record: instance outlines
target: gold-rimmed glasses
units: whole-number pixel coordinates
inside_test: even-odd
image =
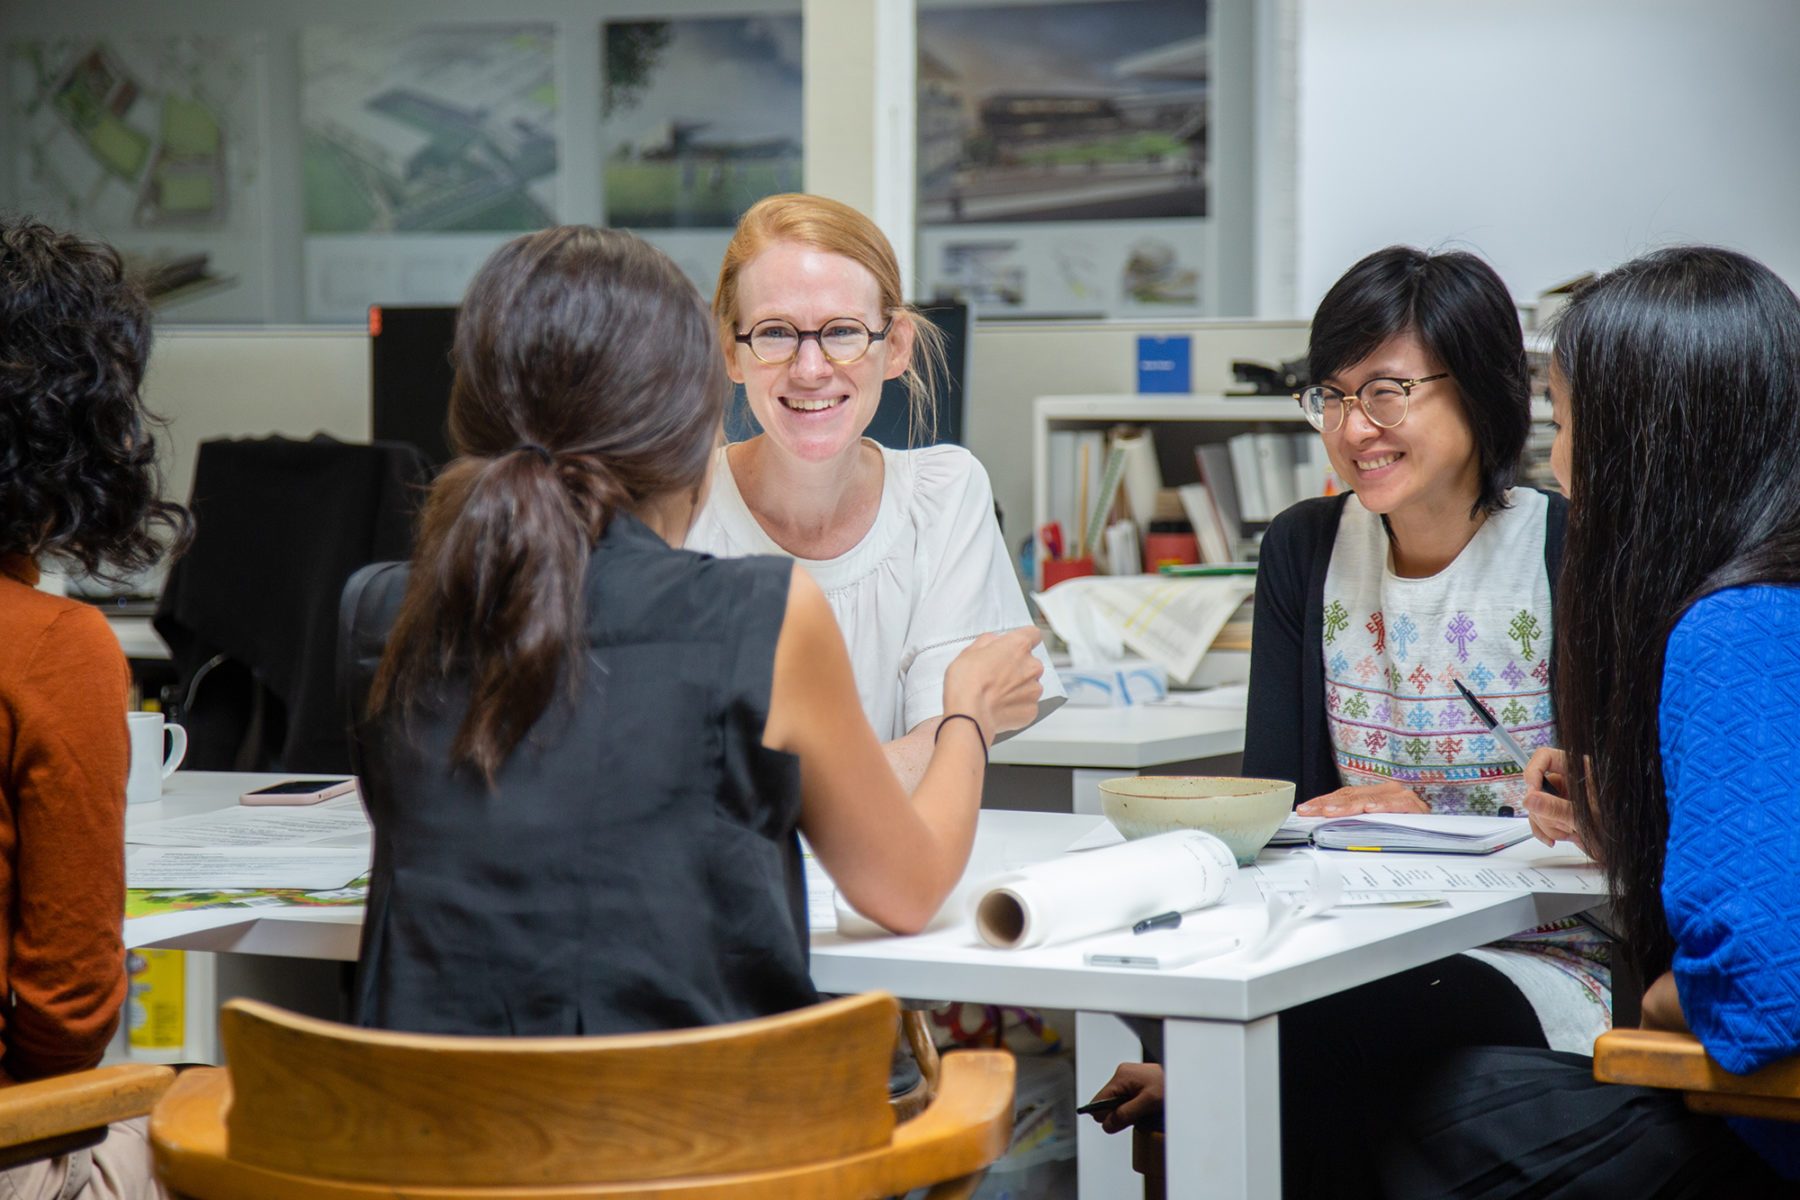
[[[850,317],[832,318],[816,330],[801,330],[785,319],[773,318],[759,322],[746,333],[735,334],[735,341],[748,346],[759,361],[769,365],[786,364],[795,358],[803,341],[809,338],[815,340],[825,358],[838,365],[849,365],[861,360],[873,343],[885,339],[892,326],[892,318],[878,331],[872,331],[860,320]]]
[[[1365,382],[1357,393],[1347,395],[1330,386],[1314,385],[1294,395],[1309,423],[1320,432],[1333,432],[1342,426],[1350,403],[1359,404],[1368,420],[1379,428],[1393,428],[1405,420],[1412,390],[1422,384],[1450,377],[1448,372],[1408,380],[1377,378]]]

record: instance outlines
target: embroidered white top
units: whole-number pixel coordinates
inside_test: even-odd
[[[824,591],[845,637],[863,708],[878,737],[889,741],[943,712],[943,678],[949,664],[977,635],[1028,625],[1032,620],[995,519],[991,487],[980,463],[964,447],[942,445],[907,451],[881,447],[884,473],[881,503],[871,530],[850,551],[829,560],[798,559]],[[724,449],[720,450],[708,498],[683,545],[722,557],[769,554],[793,558],[762,529],[737,488]],[[1064,691],[1041,646],[1036,653],[1045,665],[1039,718],[1061,705]]]
[[[1537,491],[1515,488],[1511,507],[1492,513],[1452,564],[1430,578],[1400,578],[1389,566],[1389,541],[1380,519],[1351,496],[1342,515],[1324,588],[1324,640],[1326,703],[1335,756],[1344,785],[1391,779],[1411,789],[1436,812],[1489,814],[1523,799],[1522,770],[1488,732],[1453,685],[1459,679],[1484,702],[1527,752],[1555,741],[1548,668],[1553,605],[1543,563],[1546,497]]]

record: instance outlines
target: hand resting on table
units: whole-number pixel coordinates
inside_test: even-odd
[[[1405,813],[1427,813],[1431,810],[1416,794],[1392,781],[1384,781],[1376,784],[1347,786],[1311,799],[1300,805],[1296,811],[1299,815],[1337,817],[1368,813],[1390,812]]]

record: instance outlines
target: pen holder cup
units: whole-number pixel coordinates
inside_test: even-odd
[[[1090,556],[1071,559],[1050,559],[1042,563],[1042,590],[1046,590],[1070,578],[1097,574],[1095,560]]]
[[[1293,808],[1295,785],[1289,781],[1234,777],[1178,776],[1132,776],[1100,782],[1102,811],[1124,838],[1136,839],[1181,829],[1201,829],[1220,838],[1242,866],[1251,864]]]

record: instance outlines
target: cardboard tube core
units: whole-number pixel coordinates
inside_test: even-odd
[[[1017,948],[1022,942],[1028,922],[1025,906],[1018,896],[1010,890],[1002,888],[991,891],[982,898],[978,906],[976,917],[977,930],[984,941],[998,948]]]

